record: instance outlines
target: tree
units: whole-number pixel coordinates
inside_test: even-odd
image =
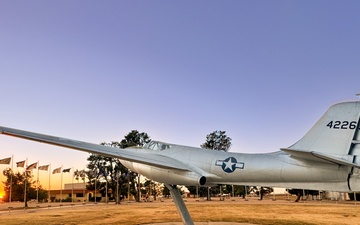
[[[319,191],[317,190],[299,189],[287,189],[288,193],[292,195],[296,195],[297,197],[295,201],[295,202],[299,202],[300,198],[305,194],[306,196],[308,195],[315,196],[313,195],[318,195],[319,193]]]
[[[227,132],[225,131],[219,131],[217,130],[207,135],[205,143],[201,144],[200,147],[202,148],[216,150],[228,151],[230,149],[231,145],[231,141],[232,139],[225,134]]]
[[[170,195],[170,190],[164,185],[163,184],[162,193],[163,196],[168,198],[171,194]]]
[[[254,186],[250,188],[250,192],[254,192],[255,194],[259,196],[259,200],[262,200],[264,196],[273,192],[274,191],[273,188],[269,187],[260,187]]]
[[[245,195],[250,192],[249,190],[249,186],[246,186],[233,185],[234,189],[234,196],[238,196],[243,198],[247,197]],[[226,185],[225,189],[223,191],[224,194],[232,194],[232,186],[230,185]],[[246,187],[246,191],[245,188],[245,186]]]
[[[37,199],[36,182],[32,180],[33,176],[32,177],[31,171],[27,171],[25,176],[25,173],[19,173],[21,172],[13,173],[13,171],[9,168],[3,171],[4,176],[6,177],[6,181],[3,182],[4,186],[5,195],[3,199],[3,201],[9,201],[10,187],[11,181],[12,179],[12,190],[11,201],[17,201],[25,202],[25,206],[26,208],[27,206],[27,201],[30,199]],[[48,198],[47,193],[40,185],[39,188],[39,201],[43,201],[43,200]],[[25,180],[26,182],[26,197],[25,201],[24,200]]]
[[[84,181],[86,177],[86,174],[84,170],[78,170],[78,169],[74,171],[74,176],[73,174],[74,178],[77,180],[78,184],[80,179]]]
[[[105,196],[106,189],[105,187],[107,182],[108,186],[108,190],[112,190],[112,193],[117,201],[118,198],[117,193],[117,188],[119,188],[119,196],[127,196],[129,193],[135,196],[136,201],[140,201],[138,194],[140,190],[137,179],[137,173],[131,171],[122,165],[117,158],[107,157],[95,154],[91,154],[88,158],[89,163],[87,166],[88,170],[87,174],[89,181],[87,187],[87,189],[95,190],[95,181],[97,189],[99,189],[103,196]],[[107,146],[121,148],[134,147],[140,147],[151,141],[147,133],[141,133],[136,130],[133,130],[127,134],[121,142],[115,142],[115,141],[108,143],[105,142],[100,144]]]
[[[108,190],[113,190],[113,194],[116,200],[119,199],[120,201],[120,195],[125,196],[127,192],[127,188],[126,184],[128,183],[129,177],[129,173],[128,169],[123,166],[118,159],[110,157],[106,157],[101,155],[95,154],[91,154],[88,158],[89,163],[87,166],[88,169],[87,174],[89,180],[88,182],[87,189],[91,190],[95,190],[95,181],[96,183],[96,189],[103,195],[101,196],[106,196],[106,182]],[[119,175],[119,198],[118,198],[116,189],[118,188],[117,183],[118,177]],[[112,146],[115,147],[113,143],[102,143],[102,145]]]
[[[120,143],[120,148],[135,147],[141,147],[145,144],[150,142],[151,140],[147,133],[143,132],[140,132],[136,130],[133,130],[126,135],[124,137]],[[129,177],[130,193],[135,196],[136,201],[140,202],[141,200],[139,195],[141,191],[140,177],[136,182],[136,177],[139,176],[138,174],[129,170]],[[138,187],[136,189],[135,185],[136,186]]]
[[[248,193],[249,193],[249,188],[250,190],[249,186],[240,186],[234,185],[234,196],[238,196],[244,198],[245,198]]]
[[[84,170],[77,170],[79,169],[75,170],[73,175],[74,177],[77,181],[79,183],[80,178],[81,179],[85,185],[85,181],[87,176],[87,172]],[[85,187],[83,190],[83,194],[84,198],[86,196],[85,193]],[[75,196],[71,196],[70,200],[72,200],[74,197]]]
[[[349,192],[348,195],[351,201],[357,200],[355,201],[360,201],[360,193],[354,192]]]
[[[206,141],[202,144],[200,146],[201,148],[215,150],[222,151],[226,151],[226,152],[230,149],[231,145],[231,141],[232,139],[226,135],[226,131],[216,130],[206,136]],[[207,200],[210,200],[210,194],[214,194],[214,191],[220,190],[220,187],[214,187],[210,189],[210,187],[206,190],[207,194]],[[204,191],[200,188],[199,189],[199,193],[200,192]]]
[[[129,132],[119,144],[120,149],[121,148],[134,147],[141,147],[145,144],[151,141],[151,140],[147,133],[143,132],[140,133],[140,132],[136,130],[131,130],[133,131]]]
[[[148,197],[153,196],[154,198],[154,202],[156,199],[156,197],[158,193],[158,189],[160,191],[163,189],[160,186],[162,185],[158,183],[148,179],[146,179],[146,180],[143,185],[144,188],[146,188],[142,190],[142,194],[145,194],[147,198]],[[146,199],[147,201],[150,199]]]
[[[220,186],[213,186],[211,187],[198,187],[198,193],[199,197],[209,197],[208,194],[208,190],[210,194],[212,196],[213,196],[217,195],[220,191]],[[196,191],[196,186],[186,186],[190,193],[192,195],[196,196],[197,192]]]

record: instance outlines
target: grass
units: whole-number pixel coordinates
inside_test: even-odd
[[[288,201],[278,201],[264,200],[260,202],[256,200],[245,201],[238,199],[235,201],[203,201],[197,202],[193,200],[188,200],[186,204],[192,217],[195,222],[231,222],[248,223],[270,225],[283,225],[287,224],[298,225],[324,224],[323,225],[359,224],[360,213],[359,206],[352,204],[336,204],[333,202],[322,202],[312,201],[305,203],[296,203]],[[42,209],[16,210],[12,212],[3,211],[0,217],[1,224],[15,225],[22,224],[32,225],[39,224],[65,225],[86,224],[122,224],[133,225],[154,223],[175,222],[181,222],[180,218],[176,210],[174,203],[169,199],[164,202],[140,203],[126,203],[119,205],[110,204],[108,205],[102,204],[94,205],[90,203],[84,206],[82,205],[47,209],[46,207]]]

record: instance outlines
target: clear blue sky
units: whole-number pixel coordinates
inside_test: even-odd
[[[193,146],[198,146],[204,142],[206,134],[216,130],[225,130],[232,139],[231,151],[252,153],[277,151],[281,147],[287,147],[302,137],[331,104],[346,100],[357,100],[355,94],[360,92],[360,1],[138,1],[0,1],[0,125],[97,143],[108,141],[119,141],[133,129],[148,133],[152,139]],[[58,166],[84,168],[88,154],[0,135],[0,159],[13,155],[16,162],[28,158],[29,162],[51,163],[53,169]]]

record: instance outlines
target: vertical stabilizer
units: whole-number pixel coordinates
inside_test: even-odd
[[[356,140],[357,135],[359,131],[360,102],[346,102],[333,105],[306,134],[303,138],[288,148],[295,150],[313,151],[331,154],[344,155],[351,154],[351,150]]]

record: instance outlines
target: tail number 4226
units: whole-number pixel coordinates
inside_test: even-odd
[[[357,126],[357,122],[355,121],[350,121],[352,122],[346,121],[331,121],[326,125],[331,129],[355,129]]]

